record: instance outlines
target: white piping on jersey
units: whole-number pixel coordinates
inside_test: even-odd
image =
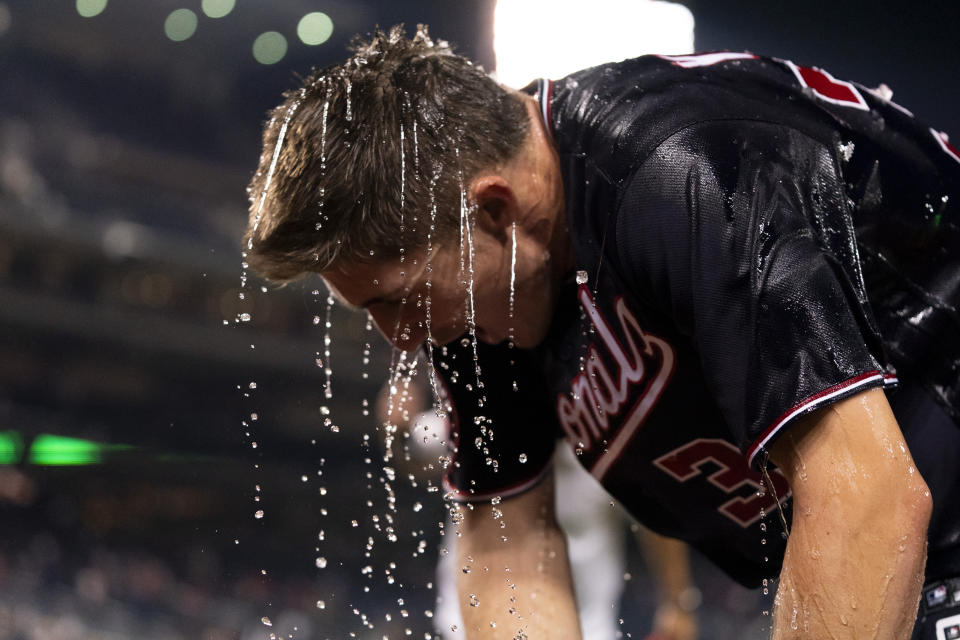
[[[942,150],[955,160],[960,163],[960,155],[954,147],[949,142],[949,138],[946,133],[940,132],[930,127],[930,132],[936,140]]]
[[[813,395],[791,409],[777,420],[748,450],[747,463],[752,467],[756,455],[778,434],[780,430],[794,419],[823,405],[828,404],[834,399],[841,395],[851,395],[851,392],[874,384],[879,380],[887,387],[898,383],[897,377],[888,374],[884,374],[878,371],[872,371],[856,376]]]
[[[678,55],[657,55],[656,57],[666,60],[677,66],[684,68],[692,68],[708,66],[731,60],[758,59],[756,55],[744,52],[713,52],[709,53]]]
[[[552,135],[552,127],[550,109],[550,103],[552,95],[552,82],[548,79],[541,78],[537,80],[538,84],[538,98],[540,105],[540,111],[548,132]]]

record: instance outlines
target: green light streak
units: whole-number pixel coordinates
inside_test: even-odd
[[[15,431],[0,432],[0,465],[11,465],[16,464],[20,461],[23,451],[23,441],[20,435]]]
[[[46,434],[41,434],[35,438],[30,449],[28,460],[31,464],[49,466],[86,465],[101,463],[103,451],[107,448],[97,443],[86,440]]]
[[[33,439],[26,456],[26,463],[42,466],[77,466],[101,464],[107,457],[111,461],[120,461],[122,457],[109,457],[110,454],[140,450],[136,446],[124,444],[112,444],[96,442],[84,439],[48,434],[39,434]],[[19,432],[11,430],[0,433],[0,466],[19,464],[24,458],[25,447],[23,438]],[[212,455],[183,452],[164,452],[150,456],[150,461],[162,463],[209,462],[215,459]]]

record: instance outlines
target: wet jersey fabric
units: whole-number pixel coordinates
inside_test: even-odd
[[[896,386],[898,378],[934,397],[950,429],[960,416],[960,315],[959,156],[944,134],[919,123],[908,111],[870,90],[838,80],[823,71],[750,54],[721,53],[686,56],[650,56],[585,70],[555,83],[541,81],[535,89],[560,158],[570,230],[580,276],[570,275],[545,342],[533,351],[481,345],[481,380],[474,379],[472,345],[449,344],[436,361],[453,407],[454,452],[445,483],[455,500],[484,500],[529,489],[544,474],[556,436],[564,435],[585,467],[638,519],[655,531],[688,541],[740,582],[751,586],[779,571],[785,542],[779,521],[790,517],[790,489],[783,476],[764,461],[771,443],[800,415],[872,387]],[[947,498],[958,495],[958,468],[934,451],[916,455],[923,476],[936,479],[929,566],[955,566],[960,526]],[[931,446],[931,437],[912,439],[908,416],[897,414],[911,447]]]

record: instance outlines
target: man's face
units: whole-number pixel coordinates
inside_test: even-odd
[[[368,311],[382,334],[394,345],[405,350],[416,350],[428,339],[427,311],[429,298],[429,336],[436,344],[447,344],[467,332],[470,303],[470,256],[467,246],[462,249],[458,244],[435,246],[429,256],[425,250],[410,252],[402,263],[399,259],[373,263],[351,263],[325,271],[321,275],[335,293],[350,304]],[[512,238],[505,243],[494,238],[480,229],[473,229],[473,306],[477,338],[485,342],[498,343],[513,337],[519,347],[533,347],[542,340],[549,325],[553,300],[545,268],[544,253],[518,233],[514,314],[510,318],[510,297]]]

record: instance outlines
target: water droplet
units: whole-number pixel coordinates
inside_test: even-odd
[[[261,622],[266,626],[272,626],[272,621],[267,617],[265,616],[261,618]]]
[[[317,567],[321,569],[326,568],[327,564],[327,559],[324,557],[317,557],[315,563]]]
[[[325,609],[326,605],[324,600],[318,600],[316,603],[316,607],[319,609]]]
[[[469,597],[469,603],[471,607],[478,607],[479,605],[479,600],[475,594],[470,594]]]
[[[578,270],[576,273],[576,284],[586,284],[588,281],[588,273],[584,270]]]
[[[522,463],[526,463],[528,459],[527,455],[525,453],[521,453],[520,455],[519,453],[519,462]]]
[[[264,516],[264,511],[262,510],[258,510],[254,513],[254,517],[258,519],[262,519]]]
[[[851,142],[845,144],[843,143],[839,144],[839,148],[841,156],[845,163],[851,160],[854,150],[854,144],[851,140]]]

